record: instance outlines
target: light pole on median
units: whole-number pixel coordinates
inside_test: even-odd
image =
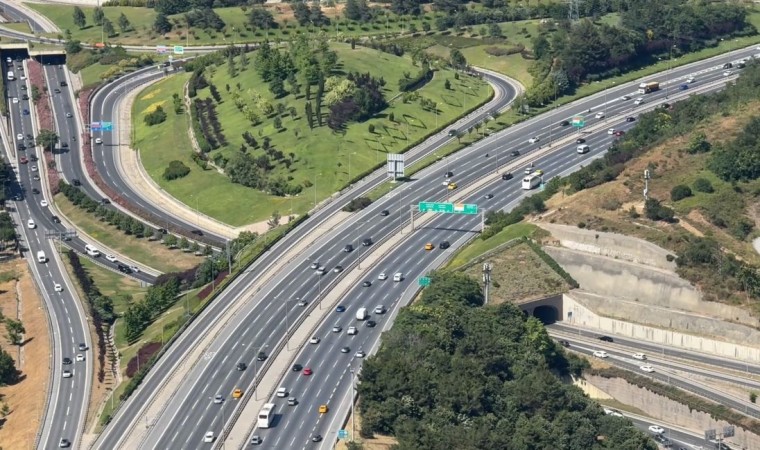
[[[351,375],[351,406],[352,428],[351,441],[353,442],[355,439],[355,413],[354,408],[355,400],[354,402],[355,390],[355,379],[354,381],[355,372],[353,368],[350,368],[350,364],[349,366]]]

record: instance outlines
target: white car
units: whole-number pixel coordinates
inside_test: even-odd
[[[536,136],[537,137],[533,137],[528,140],[528,143],[532,144],[536,143],[540,141],[540,138]]]
[[[357,328],[354,326],[350,326],[347,330],[347,334],[350,335],[356,335],[357,333]]]
[[[36,224],[33,219],[29,219],[27,222],[27,227],[30,229],[34,229],[36,228]]]
[[[374,314],[384,314],[385,312],[386,311],[384,306],[382,305],[377,305],[374,310]]]
[[[360,350],[356,352],[355,355],[356,358],[364,358],[366,355],[367,354],[363,351]]]
[[[604,351],[598,350],[593,352],[593,356],[599,358],[607,358],[608,356],[608,354]]]
[[[68,370],[64,370],[62,374],[62,377],[65,378],[71,378],[72,376],[72,372]]]
[[[23,134],[19,133],[18,135],[17,133],[17,140],[19,141],[23,141],[24,139],[24,138]]]
[[[311,344],[319,344],[320,342],[320,338],[315,336],[309,340],[310,345]]]
[[[47,200],[43,200],[45,199],[41,200],[40,205],[41,203],[41,207],[47,207],[48,205],[48,204]]]
[[[639,367],[644,372],[648,373],[652,373],[655,371],[653,367],[650,365],[644,365]]]
[[[110,261],[108,262],[114,262],[114,264],[117,260],[117,258],[113,255],[108,254],[106,255],[105,256],[106,260]]]
[[[615,133],[615,129],[614,128],[610,128],[609,130],[608,128],[607,134],[609,135],[613,135]]]
[[[526,167],[524,172],[525,172],[526,175],[531,174],[533,171],[533,167],[529,166],[527,167]]]
[[[82,354],[77,354],[76,359],[77,362],[83,362],[85,359],[84,355]]]
[[[318,266],[317,272],[318,274],[323,275],[327,272],[326,268],[324,266],[320,266],[319,268]]]
[[[219,404],[223,403],[224,399],[224,397],[220,394],[216,394],[213,401],[214,404]]]
[[[281,388],[278,388],[277,393],[276,392],[277,397],[284,398],[288,396],[288,393],[287,388],[283,387],[279,387]]]
[[[386,280],[388,278],[387,274],[383,273],[380,273],[378,276],[378,280]]]
[[[95,141],[96,144],[98,145],[102,144],[102,139],[100,138],[96,138]]]
[[[660,426],[656,425],[650,425],[648,428],[648,429],[651,433],[658,434],[663,434],[665,430]]]
[[[37,172],[38,169],[36,165],[32,165],[31,167],[31,171],[33,172]]]
[[[723,72],[723,76],[725,76],[726,77],[731,75],[733,71],[727,70]]]
[[[618,411],[614,409],[604,407],[603,410],[606,415],[608,415],[616,417],[624,417],[623,414]]]
[[[214,433],[213,431],[209,431],[205,433],[203,440],[204,443],[212,443],[214,440]]]
[[[605,117],[605,113],[600,111],[601,112],[596,113],[595,118],[597,119],[601,119]]]
[[[625,95],[621,97],[621,100],[630,100],[631,98],[631,96],[627,95]]]
[[[139,267],[135,266],[136,265],[132,265],[128,267],[135,273],[139,273],[140,271]]]
[[[333,327],[332,330],[333,333],[340,333],[342,331],[342,327],[337,325]]]
[[[26,78],[23,74],[22,76],[21,74],[20,79],[22,81],[26,80]]]
[[[54,290],[57,292],[62,292],[63,290],[62,285],[59,283],[54,283]]]
[[[634,101],[635,106],[636,105],[640,105],[644,103],[644,100],[641,96]]]
[[[686,83],[693,83],[695,80],[696,79],[692,76],[691,76],[687,78]]]
[[[18,104],[19,102],[18,98],[14,97],[12,100],[13,105],[14,104]]]
[[[645,354],[641,353],[635,353],[631,356],[635,359],[640,360],[646,360],[647,358]]]

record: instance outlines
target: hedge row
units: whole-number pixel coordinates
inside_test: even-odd
[[[570,285],[574,288],[579,288],[579,283],[568,273],[549,255],[537,244],[532,240],[523,236],[523,239],[537,255]]]

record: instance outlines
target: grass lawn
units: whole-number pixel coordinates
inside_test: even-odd
[[[120,231],[72,204],[62,193],[55,197],[56,205],[64,216],[74,223],[90,236],[112,249],[150,267],[165,273],[168,272],[185,270],[198,264],[201,260],[200,258],[188,253],[184,253],[179,250],[170,250],[159,243],[133,237],[124,234]]]
[[[19,32],[25,33],[32,34],[32,32],[27,22],[19,22],[17,23],[9,22],[0,24],[0,27],[8,29]]]
[[[212,170],[202,171],[190,158],[189,145],[186,140],[187,116],[174,116],[171,95],[181,91],[186,75],[175,76],[149,88],[137,99],[134,112],[138,141],[137,147],[142,149],[141,157],[148,172],[164,189],[188,205],[222,221],[237,226],[267,219],[276,210],[282,214],[303,213],[313,207],[315,198],[319,201],[340,190],[352,178],[384,161],[387,153],[401,152],[410,145],[452,121],[464,111],[484,102],[493,94],[490,87],[482,81],[465,76],[455,81],[453,72],[445,70],[437,72],[432,81],[418,91],[420,95],[438,103],[438,113],[422,110],[417,101],[406,103],[398,98],[376,118],[349,126],[344,135],[336,134],[325,126],[309,129],[303,114],[305,102],[303,95],[297,98],[291,95],[275,100],[253,69],[252,60],[247,69],[231,79],[225,64],[217,68],[209,79],[218,89],[222,98],[216,109],[229,145],[211,152],[211,157],[220,152],[227,157],[238,150],[244,142],[242,135],[247,130],[260,142],[267,136],[271,139],[272,146],[287,155],[292,152],[296,157],[289,169],[279,163],[271,173],[291,178],[290,185],[300,184],[304,189],[300,195],[292,197],[276,197],[229,182],[226,176]],[[418,69],[407,59],[361,47],[351,50],[349,45],[335,44],[342,72],[361,71],[386,79],[385,95],[388,100],[398,94],[397,81],[403,72],[417,73]],[[284,130],[278,131],[273,126],[273,118],[262,117],[262,123],[253,127],[236,108],[227,84],[231,91],[244,92],[243,98],[253,107],[251,93],[256,92],[273,103],[295,108],[297,115],[294,119],[287,113],[281,118]],[[183,161],[192,170],[188,176],[168,182],[160,178],[169,162],[176,159]],[[152,127],[143,126],[142,115],[161,103],[169,116],[165,123]],[[209,89],[199,90],[198,98],[211,97]],[[368,124],[375,125],[375,134],[368,133]],[[264,154],[263,150],[249,150],[255,156]],[[451,90],[443,89],[447,78],[451,84]],[[395,123],[387,119],[389,113],[394,113]]]
[[[528,70],[533,61],[524,59],[520,53],[506,56],[493,56],[486,53],[486,49],[493,46],[486,45],[461,49],[462,53],[471,65],[491,70],[508,76],[518,81],[527,88],[531,87],[533,79]]]
[[[446,267],[448,269],[455,269],[464,265],[483,254],[500,245],[514,239],[524,236],[532,236],[538,229],[535,225],[521,222],[506,227],[500,232],[486,240],[476,239],[470,244],[458,252]]]
[[[114,66],[108,65],[102,65],[98,63],[87,66],[79,72],[82,78],[82,86],[93,86],[101,83],[103,80],[101,77],[102,74],[109,70]]]

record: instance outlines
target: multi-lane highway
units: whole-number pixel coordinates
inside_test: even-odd
[[[278,340],[284,333],[286,319],[290,323],[308,308],[298,306],[297,298],[314,301],[320,289],[306,263],[299,261],[281,273],[281,285],[265,289],[211,345],[214,351],[192,370],[166,409],[169,413],[157,418],[146,443],[145,448],[178,448],[200,442],[205,431],[219,430],[222,416],[229,418],[235,406],[225,407],[224,413],[208,399],[219,393],[226,396],[236,387],[250,389],[254,378],[253,370],[235,371],[235,364],[242,361],[251,366],[258,350],[265,344],[275,349]],[[632,91],[631,85],[607,93],[608,104],[604,105],[604,95],[598,95],[563,108],[555,114],[538,118],[526,124],[518,126],[467,151],[448,164],[461,188],[493,170],[497,152],[504,163],[512,149],[530,155],[540,144],[527,144],[528,138],[539,135],[544,145],[551,126],[554,139],[572,131],[556,125],[560,120],[589,110],[606,109],[608,116],[629,113],[637,108],[632,101],[619,101],[619,97]],[[329,239],[329,243],[316,246],[309,259],[318,260],[330,270],[336,265],[348,266],[357,253],[341,253],[344,244],[351,243],[358,249],[362,239],[369,237],[381,242],[403,220],[400,214],[417,201],[443,199],[448,194],[441,184],[444,165],[439,166],[420,175],[411,189],[402,189],[354,217]],[[379,271],[392,272],[399,270],[406,273],[407,280],[388,290],[372,286],[350,293],[347,301],[355,303],[348,311],[347,321],[357,307],[358,298],[369,307],[386,302],[390,307],[402,291],[413,286],[417,275],[427,270],[438,251],[427,253],[422,250],[425,243],[449,240],[453,248],[467,237],[478,223],[470,217],[439,217],[430,225],[417,233],[384,263],[368,273],[368,279],[374,279]],[[574,137],[569,146],[546,157],[533,160],[536,167],[543,169],[548,177],[568,171],[604,151],[614,137],[605,132],[600,135],[586,137],[592,151],[581,157],[575,151]],[[482,192],[467,200],[476,202],[487,208],[507,208],[523,196],[518,186],[520,177],[518,173],[514,180],[496,183],[490,188],[496,196],[484,204],[480,199]],[[698,73],[722,63],[721,59],[678,70],[658,78],[663,82],[696,72],[698,79],[692,86],[697,89],[699,84],[721,79],[720,70]],[[333,371],[309,378],[311,384],[321,383],[313,380],[340,380],[347,366],[333,366]],[[353,354],[357,342],[378,331],[363,328],[355,337],[344,337],[344,333],[331,335],[333,340],[350,339]],[[332,361],[345,356],[320,354],[313,358],[305,356],[299,359],[310,361]],[[289,429],[282,436],[297,436],[297,442],[305,442],[303,424],[297,430]],[[314,412],[315,402],[301,402],[293,411]],[[287,424],[301,422],[294,418],[291,422],[288,409],[277,428],[287,429]],[[337,344],[309,346],[315,352],[331,352]],[[621,129],[631,125],[621,117],[606,124]],[[663,98],[665,91],[646,96],[648,103]],[[339,273],[317,277],[325,283]],[[386,218],[378,214],[383,208],[391,212]],[[587,118],[588,126],[594,126],[595,119]]]
[[[93,365],[90,338],[85,313],[73,287],[69,284],[52,241],[46,236],[49,231],[58,229],[59,225],[53,222],[48,206],[44,206],[43,201],[50,202],[42,188],[41,179],[44,175],[44,159],[40,148],[36,148],[28,137],[36,134],[31,118],[33,105],[30,100],[24,100],[23,96],[28,90],[27,81],[19,79],[24,71],[18,69],[24,65],[20,59],[3,63],[4,74],[12,69],[17,76],[13,81],[6,80],[5,84],[9,101],[12,145],[24,144],[27,148],[20,152],[18,148],[5,150],[9,157],[16,152],[18,162],[23,157],[29,162],[15,166],[19,184],[11,191],[15,199],[14,207],[23,239],[22,245],[31,261],[30,266],[39,284],[51,322],[53,343],[49,363],[52,370],[51,388],[43,422],[39,444],[40,448],[52,448],[58,446],[60,439],[67,439],[76,444],[83,428],[93,371]],[[43,252],[47,262],[38,262],[39,251]],[[56,291],[54,284],[60,284],[62,291]],[[70,376],[63,379],[64,371],[69,371]],[[70,363],[64,365],[64,358],[68,358]],[[81,355],[82,361],[77,361],[77,355]],[[38,160],[33,162],[33,154]],[[39,361],[33,363],[40,364],[46,363]]]

